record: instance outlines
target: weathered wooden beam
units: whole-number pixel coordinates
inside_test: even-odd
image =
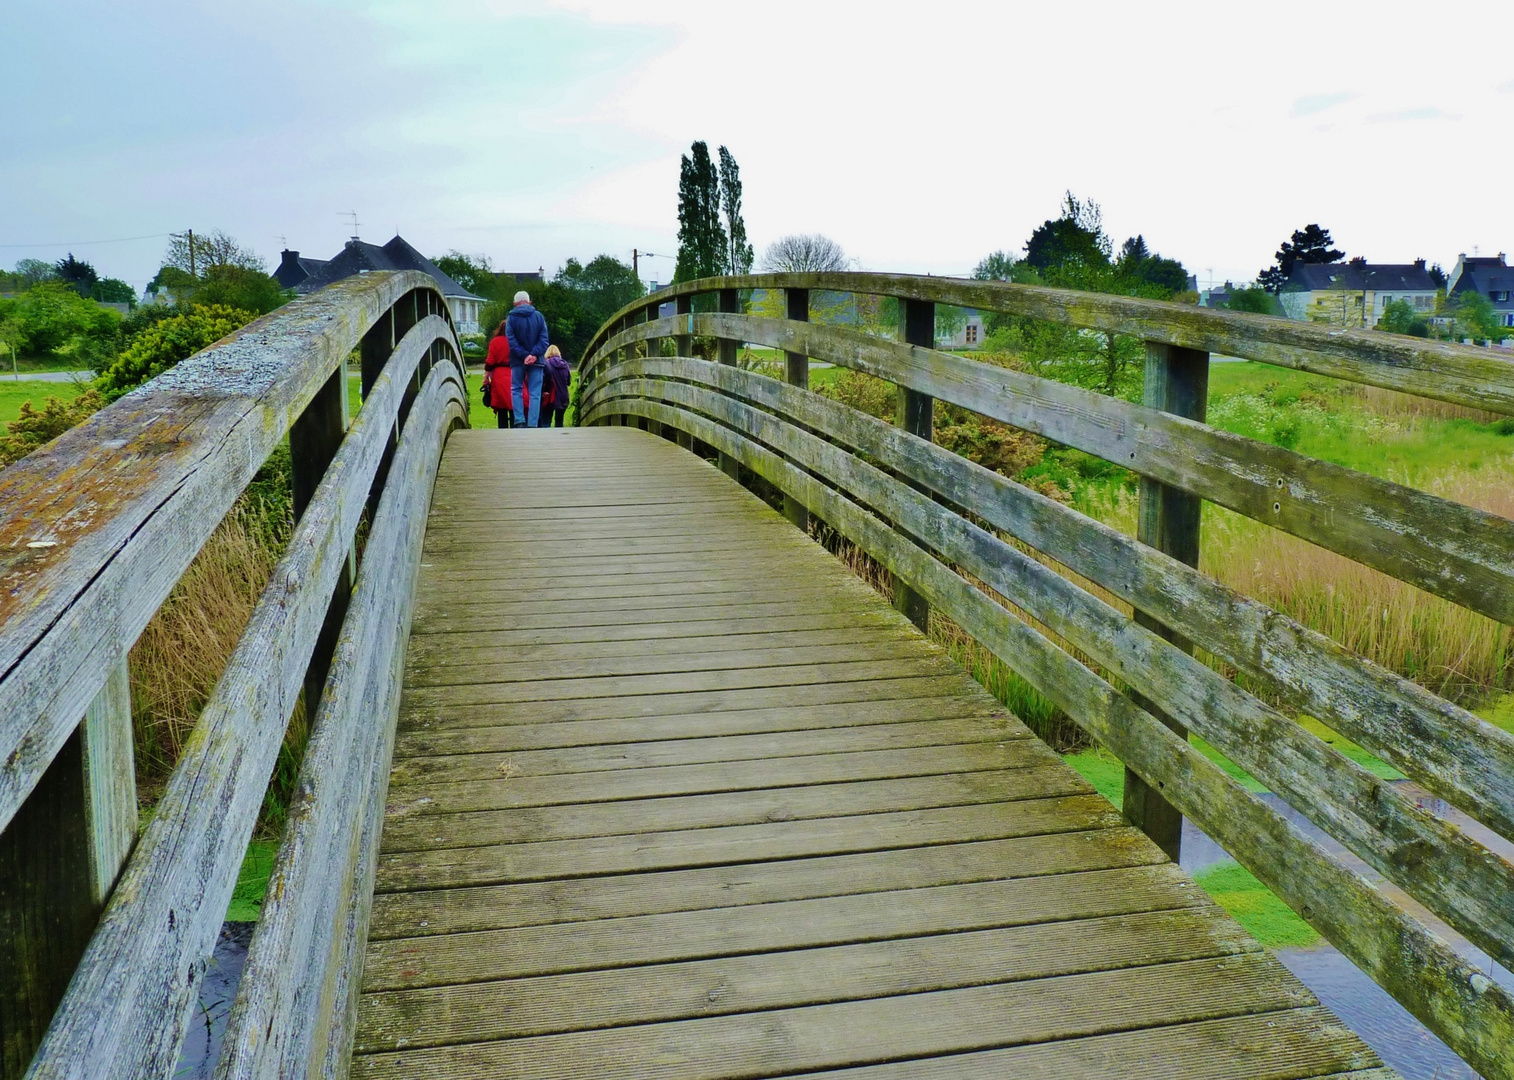
[[[736,364],[740,342],[731,336],[723,335],[718,337],[718,362],[732,367]],[[741,308],[738,290],[731,288],[722,288],[718,294],[718,310],[727,313],[739,313]],[[740,463],[735,459],[723,455],[718,458],[720,469],[733,479],[739,482],[741,478]]]
[[[1209,360],[1208,353],[1148,341],[1144,366],[1143,405],[1200,422],[1206,418]],[[1192,494],[1144,476],[1140,479],[1137,539],[1189,566],[1198,567],[1202,500]],[[1144,832],[1175,862],[1179,860],[1183,819],[1170,803],[1128,767],[1125,771],[1122,809],[1129,821]],[[1138,611],[1134,620],[1190,654],[1194,645],[1162,622]],[[1180,737],[1186,738],[1186,728],[1149,699],[1136,693],[1136,703],[1169,726]]]
[[[399,403],[398,394],[437,336],[452,333],[440,316],[424,316],[403,339],[324,476],[257,605],[77,968],[32,1065],[35,1077],[87,1075],[102,1060],[121,1076],[168,1075],[174,1067],[198,980],[208,963],[274,763],[337,578],[343,572],[374,472],[383,453]]]
[[[723,288],[750,289],[796,288],[897,297],[1039,318],[1065,325],[1127,335],[1174,346],[1245,358],[1503,413],[1514,413],[1514,361],[1486,349],[1371,330],[1352,330],[1301,321],[1114,295],[995,282],[875,273],[801,273],[701,279],[672,286],[662,292],[668,298]],[[611,323],[605,323],[585,351],[596,352]]]
[[[783,354],[785,358],[785,379],[787,384],[809,390],[809,357],[803,353],[787,351]],[[786,314],[790,321],[809,322],[809,290],[797,288],[785,290]],[[801,530],[808,531],[808,510],[790,495],[784,494],[784,515]]]
[[[86,805],[94,902],[103,908],[135,842],[138,829],[130,676],[127,658],[124,654],[111,672],[104,687],[87,709],[82,730]]]
[[[926,442],[933,442],[933,398],[900,382],[897,391],[898,395],[896,423],[902,430]],[[928,348],[934,348],[935,304],[928,302],[905,299],[900,301],[900,338],[905,344]],[[929,627],[929,605],[906,581],[895,579],[893,605],[925,633]]]
[[[58,751],[20,809],[0,833],[0,1079],[13,1080],[24,1075],[95,927],[100,911],[92,868],[82,730],[76,730]]]

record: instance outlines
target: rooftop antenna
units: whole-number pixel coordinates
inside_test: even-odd
[[[282,249],[287,250],[288,248],[287,241],[287,237],[279,233],[276,238],[280,241]]]
[[[358,214],[354,209],[346,212],[340,212],[338,216],[350,217],[350,221],[352,231],[351,240],[356,241],[360,239],[359,235],[360,223],[358,219]]]

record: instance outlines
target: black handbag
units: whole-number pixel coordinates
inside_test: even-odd
[[[492,377],[492,372],[486,374],[483,380],[481,390],[482,403],[487,407],[491,405]]]

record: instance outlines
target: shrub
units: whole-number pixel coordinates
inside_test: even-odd
[[[221,306],[196,306],[152,324],[137,334],[109,367],[97,377],[96,386],[107,402],[114,401],[135,387],[153,378],[209,345],[223,338],[257,317],[254,312]]]
[[[0,466],[7,465],[26,456],[85,420],[103,405],[101,395],[91,388],[72,400],[65,401],[50,396],[45,406],[39,411],[28,401],[21,404],[19,417],[7,424],[7,435],[0,439]]]

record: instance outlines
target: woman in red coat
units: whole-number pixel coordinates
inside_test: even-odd
[[[489,344],[485,362],[485,381],[491,386],[486,405],[495,411],[499,429],[511,427],[513,422],[513,407],[511,401],[511,374],[509,361],[510,351],[505,324],[501,322]]]

